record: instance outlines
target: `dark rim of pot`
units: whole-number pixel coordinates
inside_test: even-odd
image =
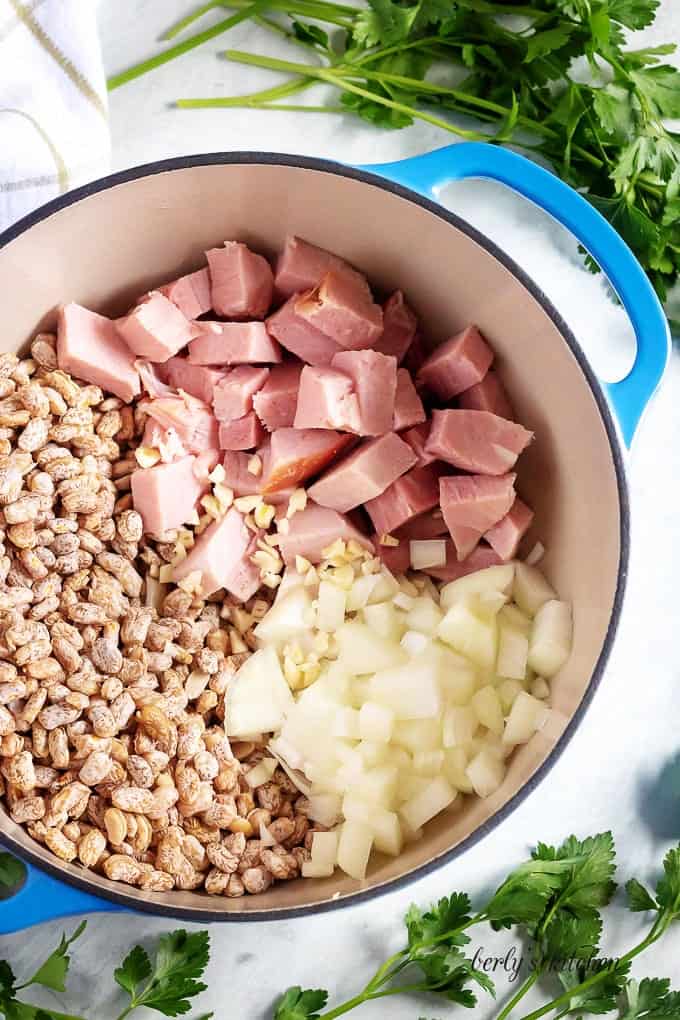
[[[82,186],[43,205],[0,234],[0,249],[40,222],[87,197],[128,182],[162,173],[214,165],[257,164],[314,170],[359,181],[382,189],[423,208],[454,226],[486,250],[517,278],[555,324],[576,359],[597,404],[608,438],[616,475],[620,510],[620,554],[616,589],[611,617],[602,649],[587,689],[577,709],[552,751],[530,779],[503,807],[458,845],[402,876],[338,898],[291,908],[252,910],[237,913],[138,900],[122,892],[110,892],[92,879],[65,872],[57,865],[43,859],[5,833],[0,832],[0,843],[40,870],[63,882],[96,896],[132,910],[199,922],[282,920],[345,908],[403,888],[437,870],[469,850],[496,829],[529,795],[547,775],[565,749],[583,718],[601,681],[618,626],[627,578],[630,536],[630,512],[623,451],[616,426],[603,391],[575,336],[546,295],[513,259],[469,223],[430,199],[373,173],[328,160],[277,153],[239,151],[199,154],[161,160],[115,173]]]

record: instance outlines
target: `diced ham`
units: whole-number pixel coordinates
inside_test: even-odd
[[[288,534],[280,534],[278,548],[286,565],[294,563],[296,555],[303,556],[313,563],[319,562],[323,557],[323,551],[338,538],[348,541],[353,539],[372,552],[373,545],[369,538],[351,523],[348,518],[334,510],[316,505],[310,502],[304,510],[297,512],[290,518]]]
[[[219,434],[219,445],[222,450],[252,450],[264,440],[266,434],[262,425],[254,411],[250,411],[243,417],[220,423]]]
[[[305,366],[301,372],[294,423],[295,428],[332,428],[361,434],[361,425],[358,397],[352,380],[346,373],[327,367]]]
[[[266,321],[268,331],[282,346],[305,362],[314,365],[328,365],[336,353],[342,350],[342,347],[308,322],[297,313],[298,301],[302,295],[295,294],[271,316]]]
[[[253,397],[253,406],[262,423],[268,431],[293,426],[298,398],[298,392],[303,366],[297,362],[289,362],[274,366],[270,370],[268,379],[263,386]]]
[[[185,357],[172,357],[163,365],[163,373],[168,383],[177,390],[182,390],[209,405],[213,402],[214,387],[226,376],[223,370],[191,364]]]
[[[307,490],[309,495],[316,503],[344,513],[378,496],[401,475],[416,464],[416,457],[411,448],[393,432],[377,438],[365,441],[340,462],[331,468]]]
[[[391,295],[383,305],[383,332],[381,337],[373,344],[373,348],[381,353],[396,357],[398,363],[402,362],[415,337],[417,328],[417,318],[405,301],[403,293],[398,290]]]
[[[432,465],[422,467],[415,467],[399,478],[379,496],[367,502],[364,507],[371,519],[378,535],[391,533],[418,515],[435,507],[439,502],[439,480],[440,472]]]
[[[452,410],[433,410],[430,434],[426,444],[426,452],[435,456],[463,470],[479,474],[501,475],[512,469],[519,455],[532,439],[533,434],[520,425],[486,411],[454,409]]]
[[[512,506],[506,515],[495,525],[483,535],[485,539],[498,555],[502,561],[506,562],[514,558],[521,540],[530,527],[534,517],[533,511],[517,496]]]
[[[330,430],[285,428],[276,430],[270,436],[260,452],[263,459],[263,466],[260,489],[263,494],[298,485],[303,481],[321,471],[353,438],[347,434]]]
[[[446,540],[446,562],[444,566],[427,568],[426,573],[442,581],[448,582],[489,567],[499,565],[502,561],[496,552],[487,546],[479,545],[462,561],[458,561],[455,547],[452,541]]]
[[[418,381],[441,399],[446,400],[482,381],[493,360],[493,352],[475,326],[470,326],[436,348],[421,366],[418,372]]]
[[[223,465],[225,472],[224,485],[232,490],[236,496],[259,494],[260,476],[254,474],[247,469],[253,454],[234,451],[229,451],[224,454]],[[274,501],[268,497],[269,503]]]
[[[253,410],[253,398],[266,382],[269,372],[269,368],[249,365],[243,365],[235,368],[224,375],[214,388],[213,397],[213,408],[216,418],[221,422],[229,422],[243,417]]]
[[[284,246],[277,259],[274,282],[276,296],[285,300],[294,294],[309,290],[317,286],[325,274],[332,269],[337,271],[356,272],[347,262],[340,257],[298,237],[289,235],[284,242]]]
[[[331,363],[332,368],[344,373],[352,380],[358,400],[360,420],[359,434],[364,435],[380,435],[392,430],[397,381],[397,371],[396,359],[392,356],[384,355],[372,350],[343,351],[335,355]]]
[[[264,257],[251,251],[244,243],[225,240],[224,247],[212,249],[206,252],[210,274],[212,307],[218,315],[238,319],[262,319],[266,314],[273,299],[273,274],[268,262]]]
[[[116,328],[131,351],[140,357],[147,358],[153,362],[165,362],[187,344],[191,338],[191,323],[175,304],[167,297],[158,291],[152,291],[126,316],[116,321]]]
[[[190,452],[200,453],[208,449],[218,449],[218,424],[211,411],[202,401],[188,395],[174,397],[164,397],[142,402],[139,406],[165,429],[174,431],[181,442]]]
[[[142,516],[144,533],[158,537],[170,530],[174,530],[189,520],[201,495],[207,490],[207,483],[200,480],[194,470],[196,458],[191,455],[170,463],[156,465],[150,468],[134,470],[131,477],[131,490],[134,509]]]
[[[139,376],[143,390],[151,397],[177,396],[176,390],[165,381],[165,365],[157,365],[145,359],[137,359],[134,364]]]
[[[186,558],[173,569],[173,580],[178,581],[197,571],[201,573],[201,593],[207,597],[223,587],[241,601],[246,601],[253,596],[260,586],[260,571],[251,561],[251,556],[256,550],[256,535],[245,526],[244,517],[234,508],[230,508],[225,516],[209,525],[196,541]]]
[[[159,450],[161,462],[168,463],[186,457],[190,452],[181,441],[173,428],[165,429],[150,416],[146,421],[141,445]]]
[[[402,362],[402,366],[408,370],[414,379],[417,388],[421,388],[417,376],[418,371],[425,360],[428,354],[421,334],[417,332],[405,355]]]
[[[200,335],[196,336],[188,345],[189,353],[188,358],[190,363],[202,365],[232,365],[258,363],[276,363],[281,361],[281,352],[278,344],[269,334],[263,322],[199,322],[194,325],[201,329]]]
[[[418,466],[424,466],[434,462],[437,458],[433,455],[426,453],[425,448],[430,432],[431,423],[427,421],[411,428],[401,433],[401,438],[411,446],[418,458]]]
[[[331,270],[323,278],[319,285],[301,296],[296,305],[296,314],[311,325],[332,339],[343,348],[353,350],[369,348],[378,340],[383,330],[383,309],[374,301],[367,281],[359,274],[350,274]]]
[[[458,558],[461,562],[472,552],[484,534],[508,513],[515,498],[514,484],[516,476],[513,472],[497,477],[490,477],[486,475],[459,475],[440,478],[440,505],[450,534],[456,547]]]
[[[141,392],[140,380],[134,365],[134,356],[118,333],[113,321],[74,303],[70,303],[61,307],[58,314],[57,357],[59,368],[78,378],[107,390],[126,402],[130,401]]]
[[[488,411],[498,416],[511,420],[515,420],[515,413],[504,388],[496,372],[491,368],[485,376],[482,381],[459,394],[458,405],[463,409]]]
[[[398,529],[395,534],[399,538],[425,540],[436,538],[449,533],[440,508],[438,507],[414,518]]]
[[[188,274],[158,288],[165,296],[177,306],[187,319],[195,319],[212,309],[210,279],[208,267],[204,267],[198,271]]]
[[[423,404],[416,390],[409,372],[400,367],[397,371],[397,378],[394,411],[393,416],[393,429],[397,432],[427,421]]]
[[[207,450],[195,455],[193,469],[195,477],[201,482],[207,485],[209,481],[209,476],[220,459],[221,451],[215,449]]]
[[[373,535],[373,540],[376,552],[382,562],[388,569],[392,573],[396,575],[404,574],[411,569],[410,552],[410,545],[408,540],[401,540],[398,546],[380,545],[380,535]]]

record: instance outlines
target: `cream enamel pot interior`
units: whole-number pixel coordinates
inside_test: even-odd
[[[571,333],[536,286],[493,244],[432,200],[433,187],[463,176],[492,177],[514,187],[568,225],[606,270],[633,321],[639,345],[635,366],[626,380],[606,388],[628,441],[667,364],[669,337],[663,313],[642,270],[618,236],[583,199],[545,171],[511,153],[486,145],[465,143],[389,166],[357,170],[319,160],[259,153],[227,153],[177,159],[117,174],[55,200],[0,236],[0,292],[3,298],[2,349],[21,350],[36,330],[54,327],[56,305],[71,299],[112,315],[120,314],[140,292],[200,265],[203,250],[234,237],[271,256],[291,231],[338,253],[367,273],[381,291],[402,287],[435,344],[475,321],[497,352],[497,365],[523,423],[537,434],[520,468],[521,492],[536,511],[535,532],[549,548],[543,566],[557,590],[574,605],[575,637],[573,654],[553,684],[554,721],[515,754],[502,789],[485,801],[469,798],[461,811],[443,814],[427,826],[423,840],[408,845],[398,858],[377,858],[363,883],[339,874],[330,879],[282,883],[261,896],[234,900],[187,892],[145,893],[58,861],[0,810],[0,843],[28,863],[28,881],[14,897],[0,902],[0,934],[67,913],[122,909],[143,910],[195,921],[272,919],[333,908],[377,895],[437,867],[490,833],[545,775],[575,729],[601,677],[618,621],[628,562],[628,502],[623,463],[624,448],[605,395]]]

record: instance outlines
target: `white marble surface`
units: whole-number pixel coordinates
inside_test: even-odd
[[[213,925],[209,988],[195,1013],[213,1008],[219,1020],[267,1020],[275,997],[290,983],[325,986],[343,998],[355,990],[402,938],[401,918],[410,900],[426,902],[456,888],[481,893],[525,854],[534,840],[558,841],[572,831],[583,834],[612,827],[619,843],[622,874],[647,875],[669,845],[680,838],[680,757],[670,769],[678,750],[680,659],[677,637],[677,581],[680,565],[675,502],[680,474],[680,362],[674,356],[666,382],[641,427],[630,462],[634,536],[627,604],[605,680],[584,722],[550,776],[501,827],[452,865],[407,889],[370,904],[319,917],[274,924]],[[238,111],[180,112],[167,107],[171,98],[254,90],[273,81],[262,72],[230,65],[216,56],[228,43],[222,38],[114,94],[110,105],[115,169],[171,155],[222,149],[266,149],[320,155],[351,162],[388,161],[447,143],[441,132],[424,125],[386,134],[347,118]],[[495,186],[472,183],[451,188],[444,200],[497,241],[521,263],[552,298],[600,370],[619,375],[632,355],[632,342],[625,314],[608,300],[601,281],[581,271],[572,241],[546,218]],[[110,972],[135,939],[148,943],[173,922],[154,918],[101,915],[92,919],[76,954],[67,1000],[70,1011],[108,1020],[120,1011]],[[187,7],[187,0],[119,0],[101,5],[101,25],[107,69],[118,70],[153,51],[154,36]],[[0,955],[10,957],[20,974],[56,943],[65,923],[55,922],[0,941]],[[365,1006],[357,1015],[366,1020],[410,1020],[420,1015],[446,1017],[453,1011],[433,1003],[394,1000]],[[656,28],[646,34],[645,43],[680,39],[680,13],[674,0],[662,0]],[[636,972],[678,975],[680,932]],[[614,954],[639,931],[639,921],[622,911],[613,915],[606,946]],[[228,45],[276,53],[276,42],[256,28],[241,25],[230,34]],[[503,952],[512,944],[504,935],[481,942]],[[494,1011],[480,1006],[474,1017],[491,1017]],[[501,997],[511,987],[499,979]]]

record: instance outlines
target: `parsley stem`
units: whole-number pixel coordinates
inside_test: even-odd
[[[225,31],[250,18],[268,5],[262,0],[249,4],[241,10],[211,27],[165,50],[161,53],[138,64],[116,75],[111,76],[107,81],[108,90],[111,91],[184,54],[221,34]]]
[[[530,973],[512,998],[506,1004],[496,1018],[496,1020],[505,1020],[510,1014],[515,1007],[534,985],[541,975],[541,971],[537,968]]]
[[[315,80],[298,78],[278,86],[253,93],[232,97],[221,97],[189,99],[179,99],[174,103],[177,107],[186,109],[227,107],[249,107],[256,108],[301,91],[313,84]]]
[[[209,2],[203,4],[172,25],[168,30],[161,35],[160,41],[170,41],[209,11],[223,5],[220,0],[209,0]]]
[[[343,68],[310,67],[274,58],[261,56],[234,50],[227,50],[224,55],[229,59],[239,63],[275,70],[287,71],[299,75],[307,75],[328,83],[406,115],[432,124],[448,132],[470,140],[485,140],[486,136],[480,132],[461,128],[449,122],[408,105],[392,100],[351,83],[343,75]]]

